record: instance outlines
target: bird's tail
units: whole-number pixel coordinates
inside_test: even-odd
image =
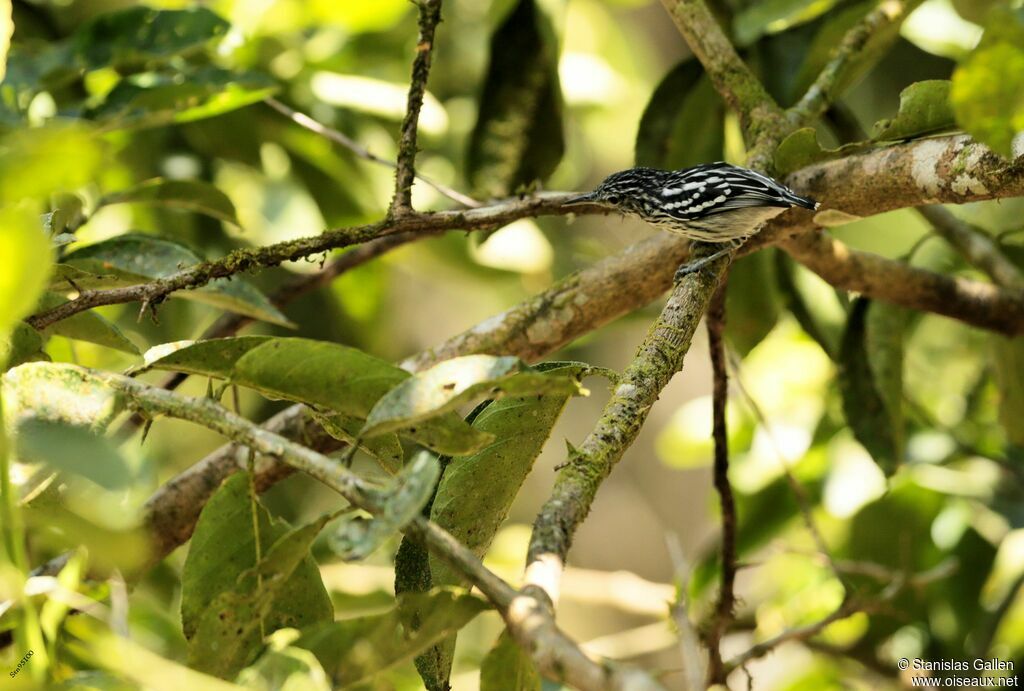
[[[820,202],[808,197],[801,196],[791,191],[787,190],[785,196],[786,200],[795,206],[797,206],[812,210],[817,210],[820,206]]]

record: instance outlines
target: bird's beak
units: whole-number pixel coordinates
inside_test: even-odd
[[[594,191],[585,194],[572,197],[563,202],[563,206],[578,205],[588,203],[593,203],[597,201]]]

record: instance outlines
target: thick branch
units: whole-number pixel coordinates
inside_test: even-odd
[[[556,601],[560,573],[576,530],[589,512],[598,489],[639,433],[651,407],[674,374],[680,370],[697,326],[728,263],[728,257],[717,260],[706,269],[687,276],[676,286],[660,316],[653,324],[633,360],[626,369],[595,427],[578,449],[571,452],[567,463],[559,473],[551,495],[540,511],[535,522],[528,555],[527,582],[542,588]]]
[[[942,206],[922,206],[918,210],[924,218],[931,223],[935,231],[954,247],[967,261],[987,274],[998,285],[1009,288],[1024,288],[1024,273],[1004,255],[998,244],[985,232],[958,218]]]
[[[847,32],[816,79],[797,103],[785,112],[791,127],[805,126],[825,112],[838,96],[841,89],[850,85],[850,74],[854,69],[864,73],[871,65],[885,54],[887,46],[898,37],[897,29],[906,17],[920,4],[922,0],[881,0],[877,6]]]
[[[726,102],[738,115],[749,144],[759,140],[761,132],[775,129],[781,121],[782,111],[767,92],[761,83],[742,60],[703,0],[661,0],[664,6],[694,54],[704,67],[716,89]]]
[[[836,209],[856,216],[865,217],[897,209],[936,203],[960,204],[991,199],[1024,196],[1024,156],[1008,162],[966,134],[943,137],[921,139],[851,155],[840,159],[813,164],[797,171],[786,178],[787,184],[821,202],[823,209]],[[751,248],[771,244],[780,236],[805,232],[814,228],[811,214],[800,214],[798,222],[792,214],[780,217],[748,243]]]
[[[473,553],[440,527],[418,516],[405,530],[421,537],[436,555],[457,570],[485,595],[502,615],[516,639],[530,652],[545,675],[581,689],[660,689],[658,685],[638,670],[613,669],[590,659],[555,625],[552,612],[544,603],[517,591],[486,568]],[[382,510],[375,490],[336,461],[256,425],[207,398],[190,398],[145,384],[135,379],[107,372],[91,371],[92,375],[114,390],[121,392],[150,415],[164,415],[193,422],[213,430],[264,455],[276,457],[329,486],[354,505],[375,514]]]
[[[688,242],[666,233],[653,236],[574,274],[567,276],[543,292],[429,350],[419,353],[402,363],[403,368],[414,372],[455,356],[477,353],[513,354],[530,361],[538,359],[582,335],[655,300],[670,287],[675,268],[689,256]]]
[[[511,200],[480,208],[419,214],[414,213],[368,225],[329,230],[317,235],[256,248],[235,250],[222,259],[203,262],[161,279],[143,284],[112,289],[84,291],[75,299],[25,320],[38,331],[80,312],[99,306],[139,301],[153,306],[175,291],[202,287],[214,280],[257,269],[271,267],[329,251],[401,233],[429,234],[449,230],[474,230],[498,227],[520,218],[552,213],[563,214],[574,212],[573,208],[562,208],[560,203],[570,196],[563,193],[545,193],[525,199]]]
[[[415,159],[417,151],[417,136],[418,122],[430,69],[434,42],[435,29],[441,18],[441,0],[418,0],[419,12],[419,35],[412,70],[406,113],[402,123],[398,149],[395,193],[389,215],[398,216],[412,211],[411,202],[411,191],[415,176]]]
[[[1001,289],[991,284],[954,277],[948,277],[913,267],[869,253],[854,250],[827,235],[818,233],[789,238],[779,243],[785,251],[834,286],[863,294],[895,304],[949,316],[973,325],[1011,335],[1024,334],[1024,289]]]

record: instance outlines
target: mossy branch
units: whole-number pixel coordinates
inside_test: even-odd
[[[660,315],[650,328],[635,357],[623,373],[597,424],[578,449],[573,450],[557,477],[552,493],[536,518],[528,554],[527,581],[545,590],[556,601],[559,576],[576,530],[588,514],[598,489],[639,433],[651,408],[665,386],[681,368],[695,331],[728,263],[728,257],[723,257],[701,271],[689,275],[677,284]]]
[[[395,193],[388,216],[399,216],[412,211],[411,198],[412,187],[415,177],[415,159],[417,152],[417,140],[418,122],[430,69],[434,45],[434,37],[436,28],[441,19],[441,0],[418,0],[419,14],[419,33],[408,95],[406,113],[402,122],[397,156]]]

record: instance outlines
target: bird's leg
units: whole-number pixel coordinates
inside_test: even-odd
[[[683,265],[679,267],[674,276],[674,283],[678,283],[683,278],[702,269],[712,262],[736,250],[745,242],[746,237],[731,240],[724,244],[725,246],[709,255],[700,258]]]

